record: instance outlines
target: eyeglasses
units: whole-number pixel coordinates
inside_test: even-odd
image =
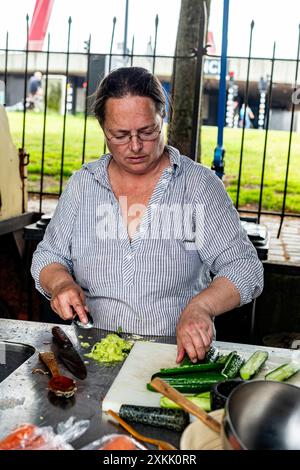
[[[149,130],[144,130],[140,131],[135,134],[128,133],[119,135],[113,135],[112,137],[108,137],[104,131],[104,134],[107,140],[108,141],[114,144],[119,145],[127,144],[131,141],[133,137],[137,137],[139,140],[144,141],[151,141],[156,140],[161,133],[162,131],[162,127],[156,126],[156,128]]]

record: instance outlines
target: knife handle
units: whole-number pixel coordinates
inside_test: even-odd
[[[69,338],[68,337],[60,327],[57,326],[52,328],[52,334],[57,341],[61,346],[65,346],[72,347],[73,345]]]
[[[53,352],[40,352],[39,355],[40,360],[47,366],[51,373],[53,377],[59,376],[60,375],[58,365],[55,356]]]

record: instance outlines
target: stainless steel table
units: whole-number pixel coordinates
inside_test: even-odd
[[[82,381],[76,379],[78,389],[75,396],[71,399],[61,399],[53,396],[47,389],[49,375],[32,374],[32,369],[42,367],[38,357],[38,352],[52,349],[52,324],[13,320],[0,319],[0,341],[6,341],[26,344],[35,348],[34,354],[0,384],[0,439],[20,424],[31,423],[41,426],[52,425],[56,431],[56,425],[72,416],[78,419],[90,419],[90,427],[84,435],[72,444],[77,449],[106,434],[125,432],[101,411],[101,403],[122,365],[107,366],[101,365],[91,360],[87,366],[88,374],[87,378]],[[80,349],[80,341],[88,341],[92,346],[109,332],[98,330],[80,330],[72,326],[67,325],[62,327],[75,346]],[[135,428],[146,435],[167,440],[178,447],[180,437],[179,433],[136,424]],[[257,346],[241,344],[215,342],[221,349],[230,350],[238,350],[242,353],[250,354]],[[259,349],[265,349],[275,357],[285,358],[287,363],[291,356],[293,351],[279,348],[265,348],[259,345]],[[175,344],[175,337],[152,337],[156,342]],[[60,363],[61,374],[72,375]],[[3,353],[0,359],[3,363]],[[86,352],[82,348],[81,353]]]

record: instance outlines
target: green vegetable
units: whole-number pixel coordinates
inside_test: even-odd
[[[185,355],[184,359],[181,361],[180,366],[181,367],[183,367],[189,365],[196,365],[206,363],[211,363],[216,362],[219,356],[219,352],[218,349],[212,346],[206,354],[204,359],[196,362],[194,363],[191,361],[188,355]]]
[[[210,392],[205,392],[201,394],[186,396],[186,398],[190,401],[194,403],[202,409],[206,411],[211,411],[211,403]],[[182,408],[170,399],[166,397],[161,397],[160,402],[160,406],[163,408],[178,409]]]
[[[210,363],[214,363],[218,360],[219,354],[219,353],[218,349],[212,346],[206,354],[205,358],[205,362]]]
[[[158,407],[151,407],[131,405],[123,404],[119,411],[119,416],[127,422],[135,422],[172,430],[179,432],[182,432],[189,423],[189,414],[180,409],[166,409]]]
[[[300,364],[298,363],[293,362],[285,364],[284,364],[268,373],[265,377],[266,380],[280,381],[284,381],[288,379],[295,374],[300,370]]]
[[[225,365],[225,363],[226,363],[228,359],[230,354],[221,354],[217,359],[216,363],[217,361],[217,363]]]
[[[204,372],[213,371],[221,371],[223,367],[223,365],[222,364],[212,363],[197,363],[199,364],[194,364],[181,366],[173,368],[168,368],[160,369],[160,371],[152,376],[152,379],[157,376],[160,377],[175,375],[180,375],[188,373]]]
[[[190,359],[188,355],[185,355],[179,366],[180,367],[181,367],[194,364]]]
[[[228,379],[232,379],[236,377],[238,375],[239,371],[242,366],[244,362],[243,358],[241,358],[236,351],[234,351],[229,354],[229,356],[221,373],[224,376]]]
[[[81,342],[80,344],[82,348],[89,348],[90,347],[90,343],[86,342]]]
[[[120,337],[122,337],[122,332],[123,334],[122,327],[119,326],[116,331],[116,334]]]
[[[209,372],[205,373],[191,374],[186,374],[174,376],[164,376],[162,379],[174,388],[183,393],[187,393],[196,394],[207,391],[211,390],[215,384],[225,379],[224,375],[216,372]],[[147,384],[147,389],[151,391],[155,391],[152,387],[150,383]]]
[[[268,358],[268,353],[264,351],[255,351],[241,368],[240,371],[240,375],[242,379],[247,380],[248,380],[255,376],[261,369],[265,363]]]
[[[90,353],[86,354],[85,353],[85,357],[91,358],[99,362],[111,362],[122,361],[126,358],[130,351],[132,347],[132,343],[121,338],[116,334],[108,334],[105,338],[95,344],[92,349]]]

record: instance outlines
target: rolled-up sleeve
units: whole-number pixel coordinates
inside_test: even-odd
[[[246,232],[241,225],[239,215],[226,191],[222,182],[214,173],[207,169],[197,203],[196,218],[196,241],[199,254],[202,260],[209,268],[215,278],[225,277],[235,286],[240,295],[240,305],[248,303],[253,299],[260,295],[263,289],[263,266],[257,255],[256,250],[248,237]]]
[[[52,263],[58,263],[66,267],[70,274],[73,275],[73,266],[71,258],[71,245],[73,226],[75,218],[77,213],[79,197],[80,197],[77,181],[77,174],[75,173],[70,179],[65,190],[60,198],[54,214],[45,232],[44,238],[38,245],[33,257],[31,269],[31,273],[34,279],[37,290],[48,298],[50,297],[40,284],[40,273],[43,268]]]

